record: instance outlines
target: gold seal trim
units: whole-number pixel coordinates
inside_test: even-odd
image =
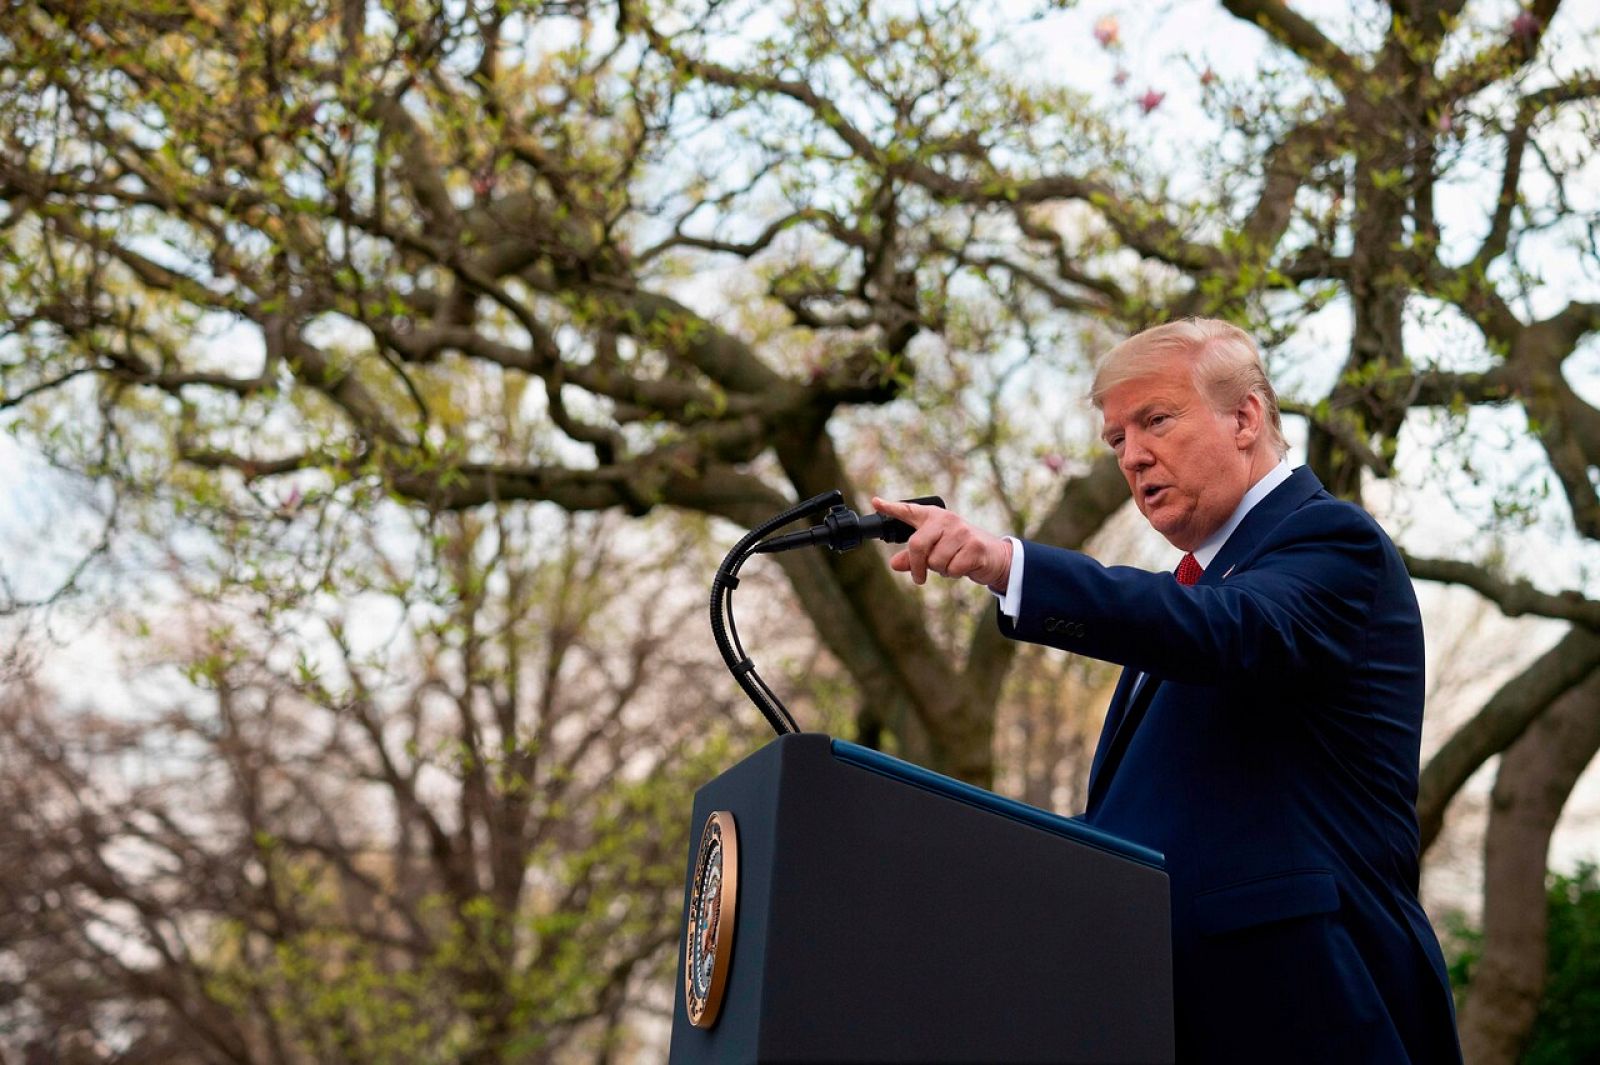
[[[739,863],[737,831],[733,815],[728,811],[715,811],[707,818],[691,875],[690,902],[686,919],[684,950],[685,1005],[689,1021],[695,1027],[709,1029],[716,1021],[726,986],[735,924]],[[712,855],[719,858],[714,898],[704,898]],[[697,958],[704,959],[710,953],[710,978],[708,982],[696,982]],[[702,914],[710,919],[702,923]]]

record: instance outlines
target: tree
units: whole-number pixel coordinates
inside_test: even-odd
[[[1584,864],[1570,876],[1552,873],[1547,879],[1547,948],[1549,952],[1549,983],[1538,1006],[1538,1018],[1521,1060],[1530,1065],[1553,1065],[1592,1060],[1600,1050],[1600,1030],[1596,1026],[1600,973],[1596,973],[1596,940],[1600,933],[1600,885],[1596,884],[1595,867]],[[1464,946],[1453,966],[1459,988],[1469,995],[1482,949],[1482,935],[1477,930],[1464,929]]]
[[[1489,489],[1461,512],[1495,535],[1440,558],[1409,543],[1414,576],[1472,586],[1510,614],[1537,613],[1575,626],[1527,679],[1498,693],[1427,767],[1419,806],[1430,831],[1463,781],[1593,676],[1599,608],[1580,579],[1554,594],[1509,571],[1502,545],[1549,514],[1583,545],[1600,535],[1600,416],[1572,380],[1600,322],[1592,291],[1595,76],[1565,59],[1587,29],[1557,0],[1515,7],[1450,0],[1373,2],[1334,24],[1277,0],[1223,0],[1217,23],[1265,50],[1249,76],[1195,70],[1195,136],[1155,123],[1178,102],[1155,88],[1098,101],[1018,63],[1015,26],[1043,10],[986,14],[959,3],[794,0],[776,15],[765,4],[235,4],[225,18],[197,4],[28,3],[8,17],[0,95],[0,198],[7,206],[5,402],[60,459],[133,485],[174,480],[206,506],[243,506],[294,483],[297,506],[318,507],[378,488],[433,514],[528,501],[641,515],[659,507],[748,524],[797,497],[941,471],[960,476],[960,503],[1035,538],[1080,547],[1123,505],[1121,478],[1062,396],[1082,393],[1081,353],[1123,330],[1183,313],[1228,316],[1261,335],[1304,426],[1310,465],[1343,496],[1436,499],[1466,475]],[[981,784],[994,779],[994,722],[1018,653],[984,619],[991,607],[948,595],[923,610],[869,553],[782,556],[794,594],[858,690],[857,735]],[[1476,443],[1498,434],[1531,443],[1539,472],[1496,471]],[[1296,339],[1335,317],[1346,340],[1328,367]],[[247,352],[194,341],[194,332],[224,322],[255,343]],[[1489,1023],[1481,1045],[1515,1043],[1510,1021]],[[1115,48],[1120,27],[1102,21],[1100,43]]]
[[[224,492],[310,473],[307,500],[372,482],[433,509],[465,509],[493,500],[549,500],[573,510],[619,508],[638,514],[662,504],[746,522],[779,509],[786,496],[854,485],[828,431],[854,406],[883,404],[904,393],[920,365],[907,354],[919,332],[984,348],[1014,327],[992,328],[954,301],[974,272],[960,263],[961,220],[976,224],[988,207],[955,208],[883,171],[885,160],[745,143],[734,150],[733,73],[697,66],[627,11],[613,12],[622,33],[567,9],[479,9],[251,8],[223,20],[200,10],[46,5],[23,9],[11,24],[4,194],[13,241],[8,273],[14,361],[5,381],[8,404],[39,412],[77,384],[106,397],[94,424],[60,429],[51,442],[93,468],[148,482],[170,468],[221,472]],[[884,727],[907,751],[973,780],[991,776],[991,713],[1011,650],[985,628],[965,670],[955,666],[875,559],[784,558],[805,607],[863,689],[864,733]],[[678,278],[720,257],[752,262],[770,294],[741,321],[694,310]],[[945,113],[969,104],[956,94],[978,44],[950,12],[894,45],[901,56],[922,45]],[[1102,460],[1043,522],[1054,539],[1080,543],[1120,501],[1116,473]],[[224,321],[246,325],[261,349],[251,356],[197,350],[192,331]],[[810,13],[804,63],[831,63],[822,9]],[[1008,93],[982,102],[993,117],[1066,99]],[[442,382],[471,397],[446,418],[425,399]],[[910,142],[886,119],[875,136]],[[546,419],[557,435],[526,431]],[[805,108],[783,121],[813,123]]]
[[[198,691],[139,713],[105,706],[63,715],[42,689],[16,691],[0,715],[1,970],[13,992],[0,997],[0,1031],[51,1059],[181,1062],[478,1062],[600,1060],[629,1046],[627,1028],[641,1010],[661,1010],[673,963],[690,790],[740,743],[727,701],[708,700],[708,666],[671,637],[702,604],[675,594],[677,555],[700,559],[701,551],[669,537],[644,561],[630,562],[620,521],[524,508],[444,516],[407,534],[395,517],[303,543],[293,529],[278,547],[309,578],[304,599],[235,590],[218,597],[183,597],[145,615],[167,635],[156,661],[183,663]]]

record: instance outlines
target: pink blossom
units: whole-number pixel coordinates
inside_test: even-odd
[[[1523,10],[1515,18],[1510,25],[1510,32],[1513,37],[1525,40],[1531,40],[1537,37],[1542,28],[1542,21],[1530,11]]]
[[[1200,85],[1204,86],[1210,86],[1217,80],[1217,76],[1212,68],[1206,67],[1199,76]]]
[[[1440,133],[1448,134],[1453,130],[1453,118],[1450,111],[1446,110],[1440,113],[1437,120],[1437,127]]]
[[[1112,79],[1114,84],[1119,87],[1124,86],[1130,78],[1129,72],[1124,68],[1119,67],[1115,72]]]
[[[1098,43],[1105,48],[1113,48],[1119,44],[1119,24],[1117,18],[1113,15],[1106,15],[1097,20],[1093,29],[1093,34]]]
[[[1059,474],[1064,467],[1065,461],[1062,455],[1052,452],[1043,456],[1041,461],[1046,468],[1053,474]]]
[[[1164,100],[1165,93],[1152,88],[1147,90],[1139,99],[1139,105],[1143,113],[1147,115],[1154,111]]]

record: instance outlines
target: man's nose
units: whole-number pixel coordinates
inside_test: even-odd
[[[1146,468],[1153,463],[1153,457],[1148,449],[1136,435],[1129,434],[1125,436],[1119,461],[1123,469],[1131,472]]]

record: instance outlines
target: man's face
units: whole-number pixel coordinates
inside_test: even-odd
[[[1219,414],[1195,386],[1188,362],[1176,357],[1154,373],[1124,382],[1107,391],[1102,400],[1103,438],[1117,456],[1135,502],[1150,524],[1178,549],[1190,552],[1227,521],[1251,484],[1251,446],[1258,435],[1248,427],[1249,417],[1233,412]]]

